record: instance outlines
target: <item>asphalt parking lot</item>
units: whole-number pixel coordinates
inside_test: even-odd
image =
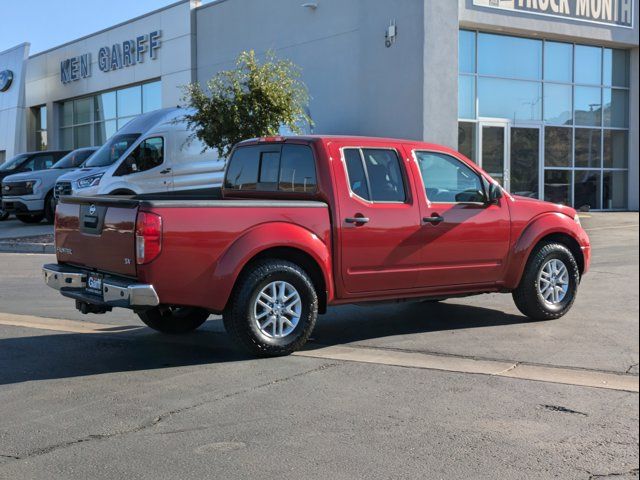
[[[638,213],[593,213],[583,219],[593,243],[593,269],[583,280],[574,310],[557,322],[528,322],[519,314],[508,295],[487,295],[439,303],[339,307],[320,319],[308,350],[300,355],[266,360],[249,359],[231,346],[218,318],[212,316],[203,329],[182,337],[166,337],[151,331],[125,310],[102,316],[85,316],[74,310],[71,302],[43,286],[39,268],[54,256],[0,253],[0,478],[292,478],[516,478],[638,478],[638,287]]]

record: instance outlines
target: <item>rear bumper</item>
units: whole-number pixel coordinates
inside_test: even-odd
[[[102,296],[90,293],[86,290],[87,270],[66,265],[52,264],[43,265],[44,282],[50,287],[60,291],[63,296],[98,306],[118,307],[135,309],[153,307],[159,305],[159,299],[153,285],[135,283],[128,279],[120,277],[105,275],[102,286]]]

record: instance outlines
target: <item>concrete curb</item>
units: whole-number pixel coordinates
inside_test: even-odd
[[[53,243],[28,243],[5,241],[0,241],[0,252],[5,253],[33,253],[50,254],[55,253],[55,248]]]

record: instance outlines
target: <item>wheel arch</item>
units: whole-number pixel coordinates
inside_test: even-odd
[[[258,261],[268,258],[287,260],[300,265],[310,276],[318,295],[320,313],[324,313],[326,307],[333,297],[333,283],[331,258],[328,246],[314,233],[298,225],[277,222],[259,225],[240,237],[224,252],[216,263],[214,274],[214,281],[215,291],[219,294],[218,305],[220,311],[225,310],[239,279],[246,272]]]
[[[505,288],[514,290],[519,284],[527,264],[532,255],[542,243],[555,242],[565,245],[570,251],[578,264],[581,276],[585,273],[587,265],[582,245],[589,245],[587,234],[569,217],[560,213],[544,214],[536,218],[523,230],[512,251],[512,257],[505,281]]]

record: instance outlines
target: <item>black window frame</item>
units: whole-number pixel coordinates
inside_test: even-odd
[[[314,195],[318,193],[318,177],[317,158],[314,150],[311,145],[304,143],[274,143],[254,144],[239,146],[232,152],[227,167],[223,184],[223,189],[236,193],[248,193],[253,194],[263,192],[274,193],[287,196]],[[307,147],[310,150],[313,161],[314,176],[315,184],[312,191],[302,192],[298,192],[280,189],[282,174],[282,155],[285,146],[295,146]],[[240,189],[235,185],[228,183],[227,175],[233,163],[233,158],[239,149],[256,149],[258,157],[258,163],[256,171],[255,188],[253,189],[244,188]],[[278,153],[278,158],[277,181],[273,182],[261,182],[263,167],[262,160],[265,153],[267,154]]]
[[[408,190],[407,173],[402,161],[403,157],[397,149],[392,147],[366,146],[343,146],[340,150],[349,191],[359,199],[365,202],[373,204],[407,204],[411,203],[410,191]],[[404,195],[404,200],[400,201],[380,200],[373,199],[373,193],[371,187],[371,183],[366,161],[364,157],[364,150],[373,150],[390,151],[394,153],[398,162],[398,166],[400,171],[400,178],[402,182],[402,186]],[[359,154],[364,174],[368,192],[371,199],[366,199],[359,195],[353,191],[346,161],[345,150],[357,150]]]
[[[155,134],[144,138],[137,143],[116,169],[114,176],[122,176],[135,175],[152,170],[165,164],[166,154],[166,139],[164,134]],[[130,166],[128,160],[133,157],[134,153],[140,149],[143,144],[149,140],[157,139],[158,138],[162,139],[162,162],[151,168],[143,170],[130,171]],[[120,160],[116,160],[117,163]]]

